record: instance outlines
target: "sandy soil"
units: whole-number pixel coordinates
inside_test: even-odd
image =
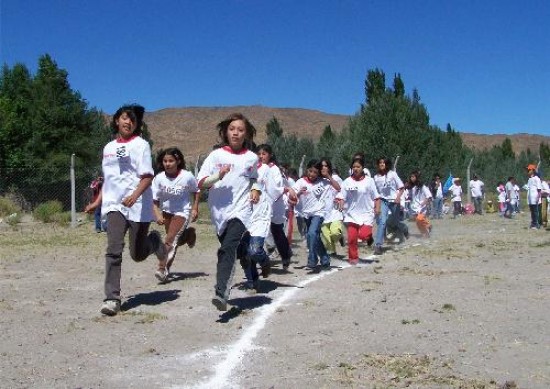
[[[199,240],[195,249],[181,249],[174,265],[174,279],[160,286],[154,277],[156,258],[135,264],[125,252],[123,267],[123,312],[115,317],[102,317],[98,310],[102,300],[105,235],[93,233],[92,222],[72,228],[26,222],[15,229],[0,223],[0,388],[406,388],[550,388],[550,277],[550,232],[527,230],[527,215],[520,215],[514,220],[504,220],[493,214],[435,221],[433,237],[422,240],[411,223],[412,237],[402,246],[394,246],[374,263],[367,247],[361,248],[365,261],[355,268],[335,258],[331,271],[310,274],[305,270],[306,250],[298,243],[290,273],[284,273],[276,260],[273,274],[261,284],[261,293],[249,295],[235,287],[232,294],[233,309],[221,315],[211,304],[215,272],[217,241],[208,223],[198,224]],[[237,269],[236,283],[242,281],[242,271]]]

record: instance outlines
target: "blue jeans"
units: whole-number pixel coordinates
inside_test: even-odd
[[[101,217],[101,205],[95,209],[94,215],[95,225],[95,230],[97,231],[101,231],[103,230],[102,226]]]
[[[312,268],[316,266],[320,257],[321,266],[330,266],[330,258],[321,240],[320,234],[321,228],[324,218],[319,216],[312,216],[305,219],[305,221],[307,228],[307,244],[309,252],[308,255],[308,261],[307,266]]]
[[[435,219],[440,219],[442,218],[443,198],[435,198],[433,199],[432,210],[432,218]]]
[[[399,204],[383,200],[382,199],[380,209],[380,214],[376,218],[377,227],[376,234],[374,242],[375,246],[382,246],[384,242],[386,227],[393,230],[397,229],[402,236],[408,233],[408,228],[400,219],[400,213]],[[389,213],[391,210],[391,216]]]
[[[257,264],[261,265],[270,260],[267,254],[264,249],[264,244],[265,238],[258,236],[250,236],[248,245],[247,250],[246,258],[240,262],[243,268],[247,281],[254,281],[258,280],[259,276]]]

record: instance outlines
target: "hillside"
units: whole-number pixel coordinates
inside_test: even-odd
[[[147,113],[145,119],[149,127],[155,150],[170,146],[178,146],[190,162],[194,161],[198,155],[208,153],[217,141],[216,125],[231,113],[236,112],[241,112],[250,119],[257,129],[257,143],[265,141],[265,125],[275,116],[287,135],[291,133],[317,140],[326,126],[330,125],[334,131],[340,132],[347,124],[350,117],[343,115],[329,114],[313,110],[293,108],[274,108],[259,106],[237,106],[235,107],[199,107],[169,108]],[[517,154],[525,149],[537,150],[541,142],[550,143],[550,136],[524,134],[504,135],[500,134],[492,135],[485,135],[469,133],[461,133],[464,143],[470,147],[481,149],[501,144],[507,137],[511,139],[514,150]]]

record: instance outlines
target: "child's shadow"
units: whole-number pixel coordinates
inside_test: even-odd
[[[259,281],[259,293],[268,293],[273,291],[280,287],[295,288],[303,288],[296,285],[283,283],[278,282],[270,280],[264,280],[266,279]]]
[[[197,278],[205,277],[209,275],[208,273],[200,272],[187,273],[179,272],[172,272],[174,273],[170,273],[170,275],[168,279],[165,283],[166,284],[173,282],[181,281],[186,279]]]
[[[121,306],[121,311],[127,311],[137,307],[141,305],[146,305],[153,306],[158,305],[165,302],[176,300],[179,296],[181,290],[171,289],[173,290],[153,291],[154,292],[141,293],[134,295],[130,296]]]
[[[247,310],[251,310],[272,302],[272,299],[266,296],[260,295],[253,296],[241,298],[236,298],[228,301],[232,306],[230,310],[220,315],[220,318],[215,322],[222,323],[227,323],[231,320],[237,317]]]

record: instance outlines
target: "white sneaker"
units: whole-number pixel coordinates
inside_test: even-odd
[[[169,271],[166,269],[160,269],[155,272],[155,277],[162,283],[166,282],[168,279],[169,275]]]
[[[120,301],[118,300],[107,300],[105,301],[104,301],[100,309],[100,312],[105,315],[110,316],[115,316],[119,311],[120,313]]]

